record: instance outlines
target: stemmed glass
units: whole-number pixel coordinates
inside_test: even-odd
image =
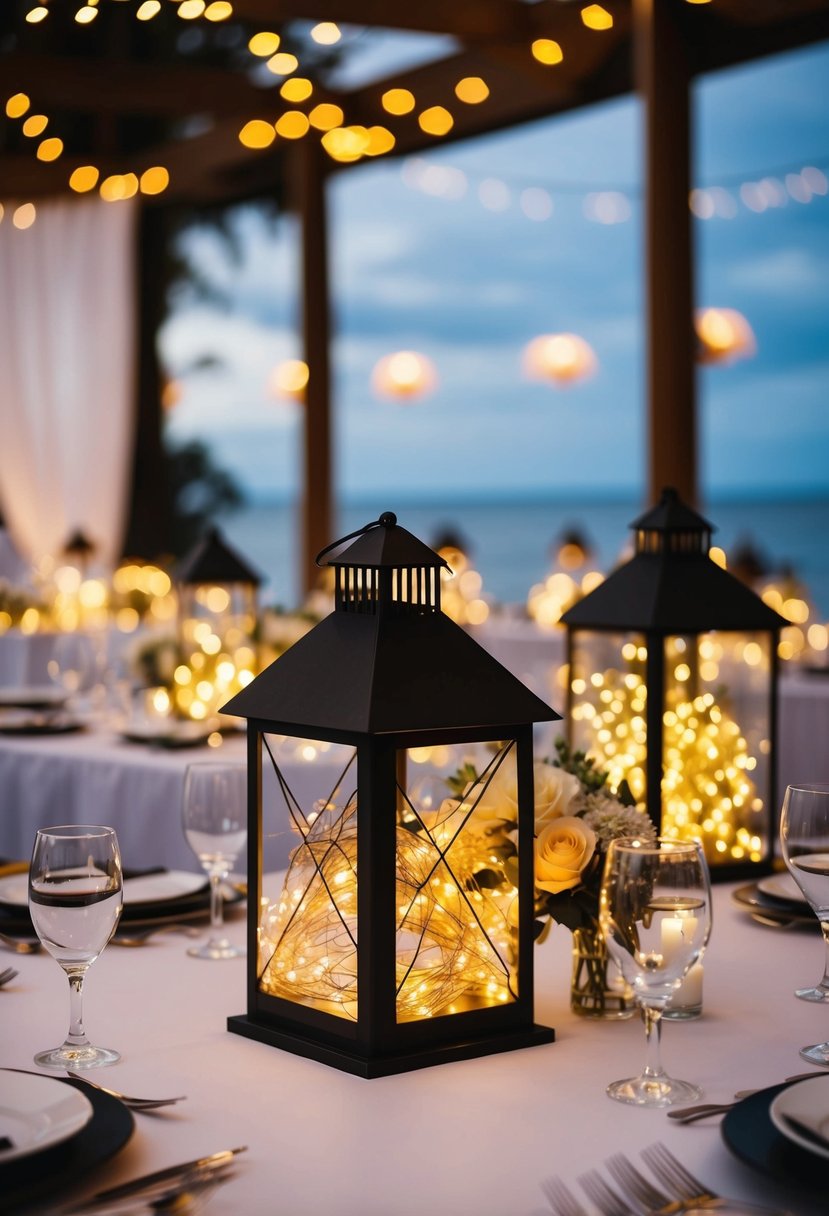
[[[235,946],[224,936],[221,884],[246,842],[247,830],[246,798],[247,784],[245,765],[203,762],[188,766],[185,777],[182,818],[185,837],[209,877],[211,897],[211,937],[205,945],[193,947],[187,951],[190,956],[207,959],[226,959],[244,955],[245,951]]]
[[[781,817],[780,834],[783,857],[790,872],[818,918],[826,947],[823,979],[815,986],[796,990],[795,995],[803,1000],[819,1002],[829,1001],[829,785],[793,786],[789,785],[785,793]],[[821,1043],[801,1050],[800,1054],[810,1062],[822,1065],[829,1065],[829,1043]]]
[[[118,842],[114,829],[103,826],[70,825],[41,829],[37,831],[29,875],[29,912],[40,941],[66,972],[70,987],[70,1026],[65,1042],[59,1047],[38,1053],[34,1058],[40,1067],[62,1069],[84,1069],[113,1063],[121,1058],[118,1051],[92,1046],[84,1031],[82,1011],[83,982],[88,969],[104,949],[116,928],[122,909],[122,872]]]
[[[600,896],[600,925],[610,954],[633,989],[635,998],[641,1009],[646,1030],[647,1054],[645,1069],[639,1076],[612,1083],[607,1089],[609,1096],[619,1101],[640,1106],[665,1106],[697,1100],[702,1091],[695,1085],[669,1077],[663,1069],[660,1056],[661,1019],[665,1007],[691,966],[699,960],[709,937],[711,922],[711,895],[707,866],[699,843],[659,839],[655,843],[633,839],[611,841],[605,863]]]

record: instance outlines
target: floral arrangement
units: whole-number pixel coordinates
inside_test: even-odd
[[[648,815],[636,809],[625,782],[615,794],[608,786],[608,774],[597,768],[594,760],[581,751],[571,751],[562,738],[555,742],[555,757],[534,764],[535,808],[535,897],[536,941],[544,941],[554,922],[573,930],[596,928],[598,917],[598,902],[604,858],[611,840],[633,835],[654,841],[657,833]],[[514,777],[502,778],[498,769],[475,806],[474,816],[485,827],[488,861],[486,867],[475,875],[481,885],[494,886],[504,880],[517,884],[517,851],[512,835],[517,821],[517,794]],[[449,787],[455,795],[470,796],[479,776],[473,765],[465,765],[448,780]]]

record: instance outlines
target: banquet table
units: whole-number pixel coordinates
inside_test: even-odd
[[[210,1199],[210,1216],[539,1216],[549,1212],[539,1183],[555,1174],[577,1190],[577,1175],[619,1151],[640,1165],[639,1150],[660,1140],[696,1175],[721,1194],[789,1210],[797,1216],[820,1216],[827,1211],[826,1194],[799,1190],[796,1178],[772,1181],[736,1158],[721,1140],[718,1118],[682,1127],[668,1120],[664,1111],[621,1106],[604,1095],[608,1081],[637,1072],[645,1057],[641,1021],[605,1022],[577,1018],[568,1009],[570,934],[558,926],[536,952],[536,1020],[557,1029],[553,1044],[366,1081],[225,1031],[226,1016],[244,1011],[245,961],[206,962],[188,958],[181,939],[165,937],[139,950],[107,949],[88,974],[85,1015],[92,1039],[122,1051],[121,1063],[98,1071],[95,1078],[130,1094],[188,1094],[187,1102],[153,1116],[137,1114],[134,1134],[122,1152],[58,1197],[63,1205],[140,1174],[226,1148],[248,1145],[235,1176]],[[817,929],[782,932],[758,925],[731,901],[729,886],[715,888],[713,935],[705,958],[704,1013],[699,1020],[666,1024],[662,1043],[667,1070],[702,1085],[707,1100],[729,1100],[737,1089],[770,1085],[806,1069],[797,1049],[829,1035],[828,1010],[794,999],[793,988],[818,977],[823,949]],[[3,1020],[0,1066],[30,1069],[35,1051],[59,1042],[65,1030],[68,1004],[65,977],[48,954],[15,958],[20,978],[0,992]],[[34,1216],[53,1216],[58,1206],[43,1202],[27,1209]],[[229,927],[233,938],[244,939],[244,916]]]
[[[224,736],[220,747],[191,747],[169,750],[126,741],[108,728],[74,733],[25,737],[0,735],[0,858],[29,858],[36,829],[51,823],[105,823],[117,830],[124,866],[141,869],[162,864],[172,869],[200,869],[181,830],[181,808],[186,770],[189,764],[210,761],[246,762],[246,748],[243,734]],[[306,809],[323,791],[327,780],[333,785],[342,767],[335,750],[324,756],[314,755],[314,764],[303,758],[301,746],[293,756],[280,757],[280,766],[295,796]],[[289,850],[297,843],[286,810],[282,818],[283,833],[269,837],[268,869],[276,869],[287,864]],[[266,783],[271,779],[265,766]]]

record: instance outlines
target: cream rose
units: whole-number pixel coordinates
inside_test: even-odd
[[[514,761],[508,756],[501,763],[482,792],[482,781],[468,786],[464,793],[464,799],[475,806],[475,815],[481,819],[498,820],[503,822],[516,823],[518,811],[517,782]]]
[[[596,845],[596,834],[581,820],[572,816],[565,816],[554,820],[541,831],[535,842],[535,887],[554,894],[571,889],[579,884],[582,873],[593,857]]]
[[[538,835],[548,824],[569,814],[574,801],[581,791],[581,784],[578,778],[565,770],[543,762],[535,762],[534,767],[535,807],[535,830]]]

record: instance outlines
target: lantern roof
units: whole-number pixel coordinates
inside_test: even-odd
[[[321,552],[337,551],[329,563],[338,568],[334,610],[223,707],[223,713],[269,721],[282,733],[324,731],[371,735],[462,729],[489,731],[495,739],[505,727],[559,719],[559,715],[439,609],[439,569],[447,563],[403,527],[389,511],[355,535],[357,539],[344,552],[340,547],[350,536]]]
[[[716,629],[738,631],[778,630],[788,623],[750,588],[707,556],[712,525],[681,500],[675,491],[664,491],[659,504],[633,522],[637,543],[635,556],[611,573],[606,580],[562,615],[562,622],[571,628],[611,631],[650,631],[662,634],[703,632]]]
[[[396,515],[391,511],[382,513],[377,521],[326,548],[318,555],[317,564],[356,567],[416,568],[443,567],[449,569],[448,563],[412,533],[398,524]],[[356,538],[345,550],[339,547],[356,534]],[[323,555],[335,550],[340,550],[323,562]]]
[[[659,502],[636,519],[630,526],[638,531],[676,532],[680,531],[689,532],[712,533],[717,528],[682,500],[675,489],[668,487],[662,490]]]
[[[228,545],[218,527],[212,525],[205,534],[182,560],[176,570],[176,582],[189,585],[245,583],[259,586],[263,578],[238,552]]]
[[[461,628],[441,612],[419,615],[396,616],[333,612],[284,653],[225,706],[221,712],[279,723],[280,732],[325,730],[371,735],[460,728],[492,729],[495,739],[500,728],[533,722],[558,720],[561,716],[525,686]]]

